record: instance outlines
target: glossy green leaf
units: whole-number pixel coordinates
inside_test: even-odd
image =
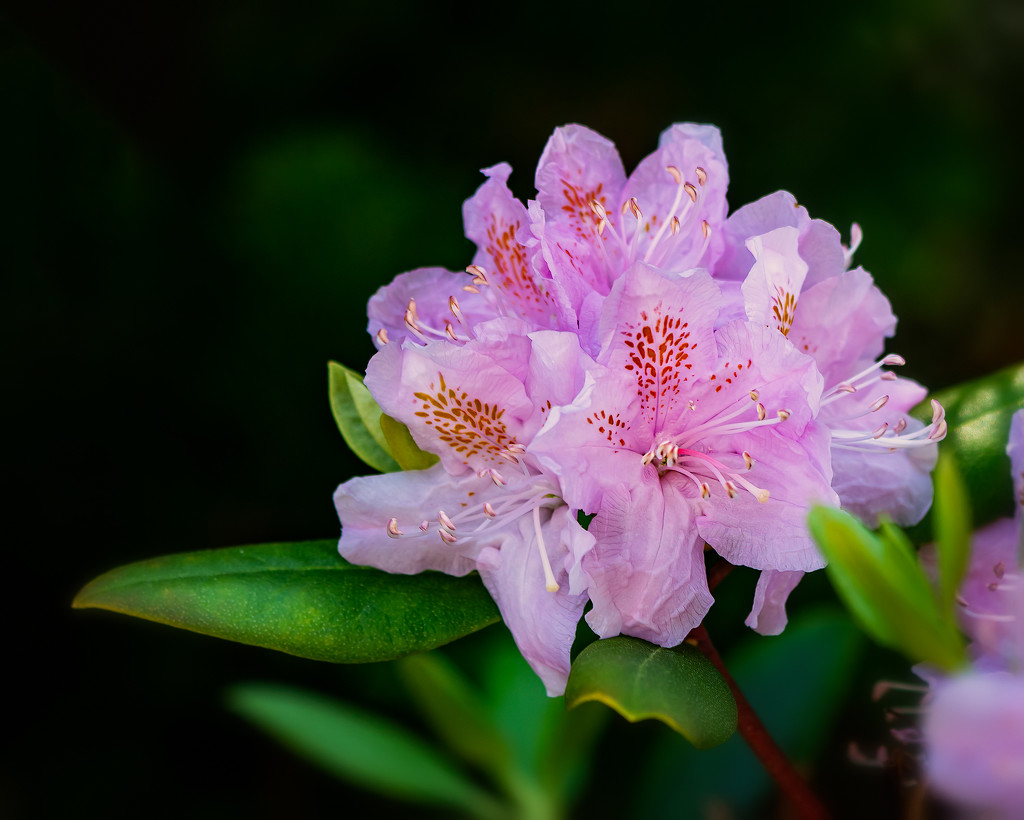
[[[233,687],[228,694],[228,705],[235,711],[313,763],[341,778],[390,797],[459,809],[476,817],[499,817],[501,813],[496,801],[457,769],[442,753],[403,729],[382,719],[316,693],[278,685],[252,683]]]
[[[816,765],[835,722],[845,706],[857,663],[863,654],[864,639],[847,615],[834,606],[805,610],[793,618],[781,635],[767,638],[751,633],[725,658],[726,665],[769,732],[790,759],[800,767]],[[721,816],[738,817],[765,816],[760,802],[774,786],[770,778],[739,733],[715,749],[699,751],[667,732],[648,752],[636,790],[637,817],[656,818],[677,816],[681,797],[685,794],[688,816],[701,817]],[[761,812],[748,813],[760,806]]]
[[[955,457],[965,484],[975,524],[980,525],[1012,513],[1012,494],[1009,490],[1009,461],[1005,453],[1012,413],[1024,406],[1024,363],[980,379],[964,383],[936,393],[934,397],[945,408],[948,427],[947,437],[939,445],[940,453],[952,453]],[[926,520],[909,531],[911,539],[918,544],[932,539],[930,514]],[[914,415],[922,419],[930,419],[931,407],[926,403],[914,410]]]
[[[438,736],[459,756],[489,773],[499,774],[507,767],[510,755],[507,745],[499,733],[478,694],[452,664],[438,653],[410,655],[399,662],[399,672],[413,699]]]
[[[415,442],[406,426],[387,415],[382,415],[379,423],[383,434],[386,439],[389,450],[403,470],[415,470],[426,469],[438,462],[439,458],[434,454],[421,450]]]
[[[329,370],[329,391],[331,410],[338,427],[349,448],[368,465],[381,472],[391,472],[401,469],[396,459],[391,456],[386,437],[381,428],[382,411],[365,386],[359,374],[331,360],[328,364]]]
[[[631,722],[647,719],[657,719],[674,729],[699,748],[707,748],[723,742],[735,731],[737,724],[736,704],[724,680],[708,659],[697,649],[686,643],[675,649],[665,649],[635,638],[621,636],[595,642],[582,651],[572,666],[565,694],[566,706],[570,708],[588,701],[596,701],[606,704]]]
[[[874,535],[849,514],[832,508],[814,507],[808,518],[809,528],[828,563],[826,571],[840,598],[865,630],[878,642],[902,652],[914,661],[928,661],[946,669],[953,669],[962,662],[964,655],[963,640],[951,621],[938,607],[929,582],[907,541],[892,536],[881,538]]]
[[[953,453],[942,453],[935,471],[935,497],[933,517],[939,575],[940,606],[944,612],[953,612],[957,591],[968,566],[972,526],[967,490],[959,473]]]
[[[104,574],[83,588],[74,601],[75,608],[102,608],[238,642],[265,647],[316,660],[351,663],[387,660],[442,645],[498,621],[497,608],[476,576],[458,578],[433,572],[401,576],[346,563],[337,553],[337,541],[331,540],[269,544],[176,554],[123,566]]]

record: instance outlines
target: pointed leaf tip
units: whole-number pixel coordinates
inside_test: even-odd
[[[328,364],[329,372],[329,396],[332,413],[345,442],[354,453],[367,464],[381,472],[392,472],[401,469],[396,459],[392,457],[380,423],[382,411],[365,386],[361,375],[331,360]]]
[[[708,659],[697,649],[687,644],[673,649],[665,649],[636,638],[621,636],[594,642],[583,650],[572,665],[565,695],[568,709],[589,701],[602,702],[632,722],[656,718],[681,734],[700,749],[720,744],[733,734],[737,725],[737,707],[728,686]]]

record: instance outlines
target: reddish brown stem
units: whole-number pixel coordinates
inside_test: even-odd
[[[798,816],[804,820],[826,820],[829,816],[828,811],[796,770],[767,730],[729,672],[711,640],[704,626],[700,625],[690,632],[690,637],[718,670],[728,685],[736,701],[738,712],[738,731],[785,796],[790,801]]]

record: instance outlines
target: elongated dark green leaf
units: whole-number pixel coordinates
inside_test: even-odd
[[[939,446],[940,452],[951,452],[955,457],[966,486],[975,524],[982,525],[1002,516],[1010,515],[1012,510],[1012,493],[1009,489],[1009,461],[1005,453],[1011,414],[1024,406],[1024,363],[980,379],[964,383],[936,393],[934,397],[945,408],[949,434]],[[908,534],[916,544],[931,540],[931,514],[922,523],[909,530]],[[930,418],[931,408],[927,403],[915,409],[914,414],[923,419]]]
[[[310,761],[337,776],[390,797],[460,809],[476,817],[500,817],[500,809],[495,800],[460,772],[444,754],[403,729],[380,718],[312,692],[271,684],[250,683],[233,687],[228,694],[228,703],[231,708]]]
[[[341,434],[351,450],[368,465],[382,472],[391,472],[401,469],[398,462],[391,456],[380,422],[383,413],[363,383],[363,378],[357,373],[331,360],[328,365],[329,369],[329,393],[332,412]]]
[[[674,649],[665,649],[635,638],[621,636],[595,642],[582,651],[572,666],[565,695],[568,709],[589,700],[605,703],[632,722],[652,718],[664,722],[699,748],[707,748],[723,742],[735,731],[737,724],[736,704],[725,682],[715,668],[699,650],[687,644]]]
[[[438,456],[421,450],[415,442],[406,426],[387,415],[383,415],[379,423],[383,434],[386,439],[389,450],[403,470],[419,470],[428,468],[439,461]]]
[[[499,620],[498,611],[477,577],[457,578],[429,571],[418,575],[395,575],[346,563],[337,553],[337,541],[327,540],[239,547],[178,554],[130,564],[105,573],[82,589],[72,605],[78,608],[97,607],[243,643],[265,647],[316,660],[350,663],[386,660],[442,645]]]
[[[956,668],[964,659],[964,642],[950,619],[939,607],[928,580],[905,539],[898,537],[877,538],[849,514],[832,508],[815,507],[807,518],[810,531],[828,562],[827,573],[840,598],[865,630],[878,642],[902,652],[914,661],[928,661],[948,670]]]
[[[399,664],[399,671],[414,700],[440,738],[461,757],[489,773],[500,775],[509,763],[510,753],[507,745],[499,733],[478,694],[452,664],[437,653],[421,654],[404,657]]]
[[[944,453],[940,458],[935,471],[935,507],[933,515],[939,573],[940,605],[945,612],[952,612],[958,588],[966,570],[969,556],[972,525],[967,490],[959,473],[953,453]]]

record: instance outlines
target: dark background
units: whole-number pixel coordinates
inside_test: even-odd
[[[675,120],[714,122],[724,134],[733,207],[783,187],[845,234],[856,220],[866,235],[857,260],[874,273],[902,321],[891,349],[907,356],[907,373],[935,389],[1024,359],[1021,221],[1024,8],[1012,0],[781,6],[763,3],[562,6],[548,2],[460,10],[445,4],[35,2],[0,10],[0,201],[6,510],[5,677],[9,685],[0,800],[2,817],[335,816],[360,797],[294,759],[221,708],[223,687],[249,677],[290,681],[401,711],[387,667],[337,669],[94,611],[71,612],[72,595],[93,576],[122,563],[173,551],[336,535],[332,489],[361,469],[334,429],[325,395],[328,358],[361,369],[372,350],[364,331],[366,297],[397,273],[426,264],[463,268],[473,251],[462,235],[460,206],[482,180],[477,170],[505,159],[514,165],[513,188],[526,199],[545,139],[556,125],[581,121],[616,141],[628,169],[655,146],[658,133]]]

